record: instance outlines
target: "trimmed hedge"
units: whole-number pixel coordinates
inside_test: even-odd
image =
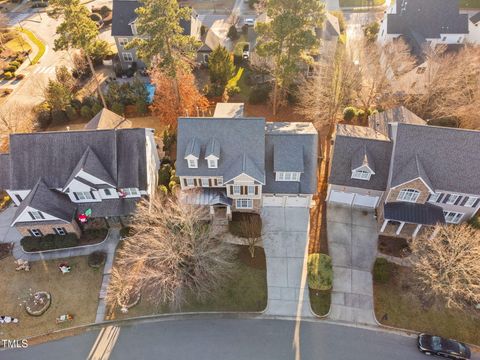
[[[72,247],[79,245],[79,240],[76,234],[71,233],[64,235],[48,234],[42,237],[27,236],[21,239],[21,244],[25,251],[41,251]]]

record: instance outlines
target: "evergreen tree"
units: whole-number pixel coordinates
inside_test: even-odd
[[[211,54],[209,57],[208,66],[209,74],[211,83],[218,87],[222,92],[230,79],[234,76],[235,70],[235,66],[231,55],[225,47],[218,46]]]

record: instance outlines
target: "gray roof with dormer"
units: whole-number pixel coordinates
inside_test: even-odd
[[[10,155],[8,154],[0,154],[0,189],[9,189],[10,187]]]
[[[178,176],[223,176],[225,181],[244,172],[263,184],[265,176],[264,172],[265,164],[265,120],[261,118],[179,118],[177,134],[177,152],[176,171]],[[220,151],[218,163],[218,168],[210,169],[205,159],[207,155],[207,147],[211,146],[212,139],[216,139]],[[188,168],[187,162],[184,158],[194,138],[198,141],[199,151],[198,168]]]

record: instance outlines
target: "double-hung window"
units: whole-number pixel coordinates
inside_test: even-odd
[[[54,228],[53,228],[56,234],[61,235],[66,235],[66,229],[63,227],[56,227]]]
[[[74,195],[77,200],[90,200],[94,199],[94,197],[91,192],[74,192]]]
[[[40,220],[45,219],[45,218],[41,212],[39,211],[30,211],[28,212],[30,216],[33,220]]]
[[[31,229],[29,230],[32,235],[32,236],[37,237],[41,237],[43,236],[42,232],[38,229]]]
[[[218,166],[218,160],[216,159],[208,159],[208,168],[217,168]]]
[[[126,195],[127,196],[139,196],[140,194],[137,188],[124,188],[123,191]]]
[[[300,179],[300,173],[296,172],[276,172],[276,181],[299,181]]]
[[[417,190],[413,189],[404,189],[402,190],[401,190],[397,198],[397,200],[401,201],[410,202],[416,202],[420,194],[421,193]]]
[[[252,209],[253,207],[253,203],[252,199],[237,199],[236,202],[236,207],[240,209]]]
[[[188,178],[184,179],[186,180],[186,186],[190,187],[193,186],[194,186],[194,179],[192,178]]]
[[[133,58],[132,53],[128,52],[123,52],[122,55],[124,61],[127,62],[133,62]]]
[[[247,190],[248,195],[255,195],[255,186],[249,186],[248,185]]]
[[[445,220],[447,223],[451,223],[458,224],[462,218],[464,214],[462,213],[455,212],[449,211],[444,211]]]
[[[191,159],[193,158],[189,159],[188,160],[188,167],[191,168],[198,168],[198,160],[196,159]]]
[[[209,178],[201,178],[201,183],[202,187],[209,187]]]
[[[477,197],[469,197],[467,201],[465,202],[464,206],[467,207],[474,207],[475,205],[475,204],[479,198]]]
[[[450,194],[447,200],[446,204],[453,205],[455,204],[457,200],[462,196],[458,194]]]
[[[233,195],[241,195],[241,186],[237,185],[234,185],[233,188]]]
[[[428,202],[435,203],[437,202],[441,194],[442,193],[433,193],[435,194],[431,194],[428,200]]]

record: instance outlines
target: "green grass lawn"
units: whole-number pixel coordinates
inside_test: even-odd
[[[340,7],[360,7],[375,6],[379,6],[384,4],[386,0],[339,0]]]
[[[471,309],[469,313],[458,310],[448,309],[438,300],[431,306],[423,309],[421,301],[414,291],[410,288],[411,278],[413,275],[410,269],[400,267],[393,264],[394,268],[393,271],[394,277],[384,284],[375,283],[374,288],[375,314],[377,318],[382,324],[422,332],[432,333],[470,343],[480,345],[480,311],[473,313],[476,310]]]
[[[321,291],[309,289],[309,293],[311,306],[312,310],[315,314],[320,316],[324,316],[328,314],[330,308],[331,298],[331,291]]]
[[[461,0],[459,1],[460,5],[460,8],[467,8],[480,9],[480,0]]]
[[[266,308],[267,302],[267,291],[266,270],[250,267],[239,260],[236,263],[236,269],[232,278],[227,280],[214,296],[203,302],[196,300],[194,296],[189,296],[188,303],[184,305],[177,311],[173,311],[167,306],[156,307],[147,301],[142,299],[138,305],[130,309],[128,314],[121,314],[118,310],[114,316],[117,319],[140,316],[158,314],[165,314],[173,312],[197,312],[220,311],[253,312],[262,311]]]

